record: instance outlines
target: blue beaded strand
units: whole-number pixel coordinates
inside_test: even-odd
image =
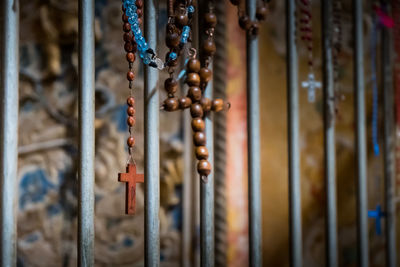
[[[371,68],[372,78],[371,76],[372,82],[372,112],[371,131],[373,150],[375,156],[379,156],[380,152],[378,133],[378,118],[379,114],[378,87],[376,73],[376,53],[378,24],[376,18],[374,18],[371,39]]]

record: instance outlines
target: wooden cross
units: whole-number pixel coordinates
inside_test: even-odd
[[[311,72],[308,76],[308,80],[307,81],[303,81],[301,84],[303,88],[308,88],[308,101],[310,102],[314,102],[315,100],[315,94],[316,88],[321,88],[321,82],[315,80],[314,74],[312,73]]]
[[[118,176],[118,181],[121,182],[125,182],[126,184],[126,194],[125,213],[131,215],[135,213],[136,195],[136,183],[143,183],[144,181],[144,175],[142,174],[137,174],[136,171],[136,165],[134,164],[128,164],[126,168],[126,173],[119,173]]]

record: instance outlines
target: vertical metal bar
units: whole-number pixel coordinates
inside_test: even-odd
[[[145,126],[145,213],[145,266],[159,266],[160,258],[159,223],[159,215],[160,199],[159,170],[160,166],[159,155],[159,104],[158,81],[158,70],[145,65],[144,95],[145,101],[144,114],[145,118],[144,122]],[[157,18],[156,5],[158,1],[152,0],[144,1],[144,25],[145,37],[150,47],[156,49],[157,43]]]
[[[298,61],[296,39],[296,18],[295,14],[296,8],[296,0],[286,0],[286,16],[287,38],[286,42],[287,56],[287,88],[288,92],[287,96],[288,128],[289,184],[289,214],[290,249],[290,265],[293,267],[302,266],[302,232],[301,209],[300,165],[299,142],[299,119],[298,115],[299,111],[298,80]]]
[[[261,198],[260,193],[261,189],[260,150],[260,127],[259,123],[260,119],[259,102],[259,62],[258,39],[259,38],[252,36],[248,32],[247,37],[247,107],[248,161],[248,178],[249,182],[248,187],[249,230],[249,256],[250,266],[262,266],[262,257],[261,248],[262,244],[261,221]],[[247,3],[247,12],[250,19],[254,21],[256,10],[256,0],[249,0]]]
[[[16,225],[16,216],[17,194],[16,196],[18,157],[17,149],[18,141],[18,110],[19,48],[19,1],[11,0],[3,0],[1,6],[0,24],[1,26],[1,62],[0,61],[1,78],[1,161],[0,165],[1,171],[1,232],[1,266],[16,266],[16,240],[17,236]]]
[[[323,0],[321,7],[322,38],[323,58],[323,85],[324,117],[324,152],[325,180],[326,202],[326,235],[327,239],[326,252],[326,265],[329,267],[334,267],[338,266],[337,235],[337,217],[336,194],[336,166],[335,143],[335,97],[333,77],[332,44],[332,22],[333,4],[332,0]]]
[[[214,218],[214,166],[213,143],[213,124],[212,120],[213,116],[211,112],[210,116],[205,118],[205,122],[206,128],[205,133],[207,142],[206,146],[209,152],[209,161],[212,167],[212,171],[208,177],[208,182],[201,181],[200,184],[200,265],[203,267],[211,267],[215,265]],[[203,2],[199,2],[198,7],[199,43],[203,43],[205,37],[204,30],[205,28],[203,19],[208,9],[209,0]],[[213,82],[209,81],[203,96],[212,99],[213,95]],[[200,48],[200,57],[203,58],[203,52]],[[213,69],[213,65],[211,62],[208,68]]]
[[[358,265],[364,267],[368,267],[368,237],[367,196],[367,169],[366,140],[365,98],[363,56],[363,13],[362,0],[353,0],[353,12],[354,60],[354,99],[356,130],[355,140],[356,164],[356,176],[357,198],[357,224],[358,256]]]
[[[383,148],[384,166],[385,194],[386,225],[385,229],[386,241],[386,266],[391,267],[396,267],[396,208],[394,199],[395,193],[394,146],[395,148],[394,135],[394,129],[393,125],[394,119],[393,98],[393,82],[391,58],[391,53],[392,49],[390,39],[390,34],[387,28],[383,27],[382,32],[381,54],[382,58],[381,64],[382,70],[383,107],[384,121],[383,119],[384,129],[384,144]]]
[[[79,3],[79,135],[79,197],[79,206],[78,221],[79,225],[78,244],[78,258],[79,266],[94,266],[94,162],[95,152],[94,148],[95,142],[94,124],[95,114],[95,67],[94,16],[94,0],[81,0]]]

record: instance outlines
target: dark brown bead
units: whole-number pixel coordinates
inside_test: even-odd
[[[138,16],[138,17],[142,17],[143,15],[143,10],[141,9],[137,9],[137,12],[136,12]]]
[[[258,22],[253,22],[251,27],[250,30],[250,34],[254,36],[258,35],[259,31],[259,26]]]
[[[198,73],[200,71],[201,65],[199,60],[195,58],[191,58],[188,62],[187,64],[187,68],[188,72],[194,72]]]
[[[185,109],[190,107],[192,103],[192,100],[190,98],[186,97],[183,97],[179,99],[179,105],[180,109]]]
[[[174,32],[168,32],[166,36],[166,44],[170,49],[178,47],[180,43],[180,37],[178,33]]]
[[[142,18],[139,17],[138,19],[138,23],[141,25],[142,25],[142,21],[143,23]]]
[[[212,76],[212,70],[211,70],[207,68],[204,67],[200,69],[199,74],[201,81],[202,85],[203,83],[207,83],[211,80]]]
[[[185,14],[179,14],[175,16],[175,21],[179,27],[182,27],[187,25],[188,24],[188,20],[189,20],[187,15]]]
[[[203,44],[203,48],[204,52],[207,56],[211,56],[215,53],[216,49],[216,47],[215,42],[211,39],[206,39]]]
[[[129,147],[133,147],[135,145],[135,141],[134,137],[129,137],[127,140],[127,144]]]
[[[265,5],[261,5],[263,6],[258,7],[256,11],[256,18],[260,21],[262,21],[266,19],[268,13],[268,9]]]
[[[194,118],[198,117],[202,118],[204,113],[203,114],[203,109],[201,105],[199,103],[195,103],[191,105],[190,111],[192,118]]]
[[[129,81],[133,81],[135,77],[134,73],[132,71],[128,71],[127,74],[127,78]]]
[[[163,104],[164,110],[169,111],[175,111],[177,110],[179,106],[179,102],[177,98],[173,97],[174,98],[169,98],[164,101],[164,106]]]
[[[186,79],[186,83],[190,86],[199,86],[200,84],[200,78],[199,74],[198,74],[194,72],[189,72],[187,75]]]
[[[212,110],[216,112],[218,112],[224,109],[224,101],[221,99],[214,99],[212,102]]]
[[[133,116],[135,113],[135,109],[131,106],[127,108],[127,113],[129,116]]]
[[[244,15],[239,18],[239,26],[244,30],[248,30],[250,29],[252,24],[251,21],[248,16]]]
[[[230,0],[230,2],[234,5],[238,6],[240,4],[240,0]]]
[[[123,40],[126,42],[131,42],[131,40],[132,36],[127,32],[125,32],[123,36]]]
[[[124,48],[126,52],[133,52],[133,46],[131,42],[125,42]]]
[[[202,176],[208,176],[211,172],[211,164],[206,160],[200,160],[197,165],[197,167],[198,173]]]
[[[126,58],[128,62],[133,63],[135,60],[135,54],[131,52],[130,52],[126,54]]]
[[[178,87],[178,83],[175,78],[169,77],[171,78],[166,79],[164,83],[165,90],[166,90],[168,94],[172,94],[176,93]]]
[[[135,103],[135,101],[134,97],[128,97],[127,102],[127,104],[131,107],[133,107]]]
[[[212,101],[208,98],[202,98],[200,102],[200,103],[202,107],[204,112],[207,112],[211,110],[212,106]]]
[[[203,132],[205,129],[205,123],[203,119],[198,117],[193,119],[192,120],[191,124],[193,131],[198,132]]]
[[[139,9],[142,9],[143,7],[143,0],[136,0],[135,5],[136,3],[136,7]]]
[[[128,22],[128,17],[125,13],[125,11],[122,16],[123,23],[124,22]]]
[[[208,28],[215,28],[215,27],[217,24],[217,18],[215,14],[213,13],[207,13],[204,15],[205,25]]]
[[[201,100],[202,96],[202,92],[200,88],[198,87],[190,87],[188,92],[188,96],[191,98],[192,102],[196,102]]]
[[[130,24],[128,23],[130,22],[125,22],[127,23],[124,23],[123,27],[123,31],[126,32],[130,32],[131,28]]]
[[[207,160],[209,156],[209,154],[208,149],[204,146],[198,146],[200,147],[196,147],[195,151],[196,157],[198,160]]]
[[[193,141],[196,147],[197,146],[205,146],[206,144],[206,136],[204,132],[195,132],[193,136]]]
[[[135,125],[135,118],[132,116],[128,116],[127,121],[128,126],[132,127],[133,126]]]

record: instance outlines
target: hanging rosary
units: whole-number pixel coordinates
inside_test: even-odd
[[[312,5],[311,0],[300,0],[299,6],[301,15],[299,20],[300,28],[301,35],[300,36],[302,41],[306,44],[308,52],[308,65],[309,69],[308,80],[302,82],[301,85],[303,88],[307,88],[308,92],[308,102],[315,102],[316,88],[321,88],[322,85],[321,82],[315,80],[315,76],[313,70],[313,43],[312,20]]]
[[[216,49],[213,36],[215,27],[217,23],[217,19],[213,11],[212,1],[208,1],[208,7],[209,9],[204,18],[206,39],[202,45],[202,49],[205,55],[203,67],[199,59],[197,59],[197,53],[194,48],[190,48],[189,59],[186,64],[186,73],[185,84],[189,87],[187,95],[178,99],[175,95],[178,87],[178,82],[173,76],[173,69],[170,69],[170,77],[165,81],[164,86],[169,97],[163,103],[163,110],[170,112],[178,110],[190,109],[190,113],[192,117],[193,142],[195,146],[195,154],[198,161],[197,170],[203,182],[207,182],[207,178],[211,171],[212,167],[208,159],[209,153],[206,147],[205,122],[205,118],[211,110],[217,112],[229,109],[229,104],[220,99],[211,100],[203,96],[208,83],[212,78],[212,71],[208,68]],[[169,54],[174,53],[180,54],[182,44],[191,40],[190,35],[190,28],[188,24],[191,20],[191,13],[195,12],[189,0],[188,5],[184,5],[185,1],[176,1],[176,2],[169,0],[168,5],[169,25],[167,25],[166,42],[170,50]],[[188,31],[187,37],[183,34]],[[189,30],[184,30],[187,25]],[[169,43],[171,39],[176,41]],[[179,43],[179,35],[181,35]]]

